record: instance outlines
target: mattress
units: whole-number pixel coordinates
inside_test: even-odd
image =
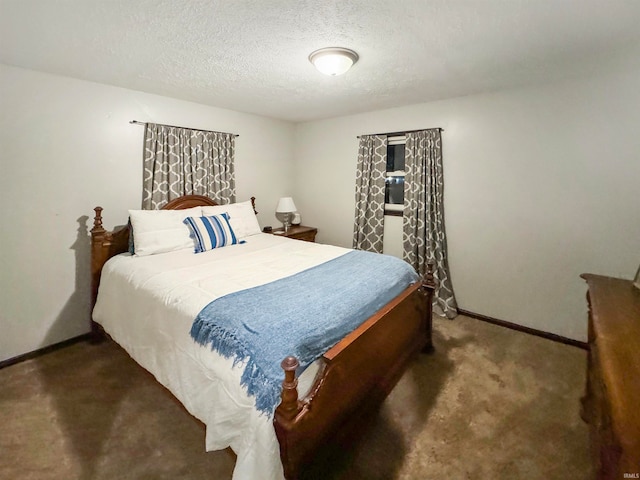
[[[350,251],[344,248],[299,241],[267,234],[258,234],[246,238],[246,243],[195,254],[188,250],[138,257],[125,253],[111,258],[104,266],[93,319],[142,366],[146,369],[179,400],[190,413],[206,425],[206,451],[231,447],[237,456],[233,480],[246,480],[259,478],[267,480],[284,478],[279,455],[279,447],[271,418],[257,411],[254,399],[249,396],[239,382],[244,367],[193,341],[189,333],[193,321],[202,308],[215,299],[230,293],[268,283],[294,274],[338,257]],[[303,395],[311,385],[318,367],[314,363],[299,378],[299,390]]]

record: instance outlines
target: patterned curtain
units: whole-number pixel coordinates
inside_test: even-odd
[[[231,134],[198,130],[148,123],[145,129],[143,166],[143,192],[142,209],[158,209],[175,198],[189,194],[205,195],[221,203],[235,203],[234,147],[235,135]]]
[[[443,169],[441,139],[440,129],[406,133],[405,158],[405,182],[403,220],[403,259],[413,265],[419,274],[425,275],[428,262],[434,265],[434,276],[436,280],[436,289],[434,295],[434,311],[453,319],[457,314],[457,306],[450,277],[447,255],[443,201]]]
[[[362,135],[360,139],[356,180],[356,203],[353,244],[353,248],[363,250],[382,253],[383,249],[384,211],[385,183],[387,140],[387,136],[377,135]]]

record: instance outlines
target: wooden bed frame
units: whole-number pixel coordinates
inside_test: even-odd
[[[320,369],[308,394],[299,401],[295,372],[299,362],[293,357],[286,357],[281,365],[285,373],[280,404],[275,410],[274,425],[280,448],[280,454],[287,480],[296,480],[302,467],[311,461],[316,454],[333,439],[353,430],[366,421],[368,414],[379,406],[395,385],[414,356],[419,352],[431,353],[433,349],[432,338],[432,297],[435,285],[430,269],[425,279],[410,286],[399,295],[323,355]],[[107,260],[117,254],[128,251],[129,230],[126,226],[112,231],[105,230],[102,225],[102,207],[96,207],[94,225],[91,232],[92,307],[96,301],[102,268]],[[183,209],[197,206],[218,205],[205,196],[189,195],[171,201],[162,209]],[[92,321],[92,331],[97,338],[103,335],[100,327]],[[252,196],[252,202],[255,212],[255,200]]]

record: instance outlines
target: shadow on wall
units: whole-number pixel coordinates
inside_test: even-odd
[[[410,366],[377,413],[372,415],[365,430],[358,432],[358,438],[350,440],[348,444],[341,443],[328,448],[301,477],[305,480],[319,479],[328,480],[385,480],[397,478],[406,457],[412,449],[419,434],[425,429],[430,415],[447,380],[455,368],[454,362],[450,358],[450,353],[455,349],[462,347],[473,340],[472,335],[457,339],[453,338],[447,339],[434,329],[435,354],[429,355],[422,354]]]
[[[48,331],[43,343],[47,345],[52,344],[65,340],[74,326],[86,326],[85,332],[90,331],[90,242],[87,224],[89,217],[84,215],[77,219],[78,225],[76,241],[69,248],[74,251],[75,259],[75,286],[74,290]]]

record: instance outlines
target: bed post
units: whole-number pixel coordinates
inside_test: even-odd
[[[98,206],[94,208],[95,213],[94,224],[90,232],[91,234],[91,310],[94,307],[96,302],[102,269],[107,260],[115,255],[128,251],[129,229],[125,226],[109,231],[104,228],[102,222],[102,207]],[[93,340],[97,342],[103,339],[104,337],[101,327],[91,320],[91,331]]]
[[[298,396],[297,386],[298,382],[295,374],[299,364],[298,360],[294,356],[289,356],[282,361],[281,366],[285,373],[285,378],[282,384],[281,402],[275,411],[279,416],[285,420],[293,420],[299,411]]]
[[[300,364],[294,356],[289,356],[282,361],[281,366],[285,374],[285,378],[282,383],[281,402],[275,410],[274,421],[274,425],[279,442],[285,478],[288,480],[296,480],[298,475],[294,462],[289,461],[288,451],[289,447],[288,443],[290,440],[287,435],[287,430],[294,421],[301,409],[297,387],[298,381],[296,377],[296,370]]]
[[[93,227],[90,232],[91,234],[91,311],[96,302],[99,283],[102,266],[107,259],[102,259],[100,254],[106,231],[103,226],[102,221],[102,207],[98,206],[94,208],[95,214]],[[91,318],[91,333],[92,341],[96,343],[103,339],[102,331],[99,326]]]

